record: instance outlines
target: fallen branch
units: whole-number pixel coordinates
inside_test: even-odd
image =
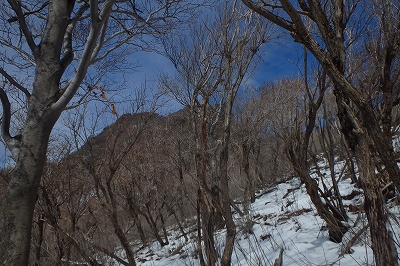
[[[290,193],[296,190],[300,189],[300,187],[294,187],[296,188],[291,188],[287,189],[287,191],[282,198],[283,199],[287,197]]]

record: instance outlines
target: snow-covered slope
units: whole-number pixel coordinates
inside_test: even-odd
[[[329,241],[328,234],[324,227],[324,221],[320,219],[311,203],[303,185],[301,187],[298,178],[289,181],[277,185],[260,192],[255,203],[251,205],[250,214],[246,217],[235,216],[238,227],[235,250],[232,259],[232,265],[273,265],[275,260],[279,255],[281,249],[283,249],[283,265],[287,266],[310,265],[373,265],[373,257],[367,230],[363,233],[359,239],[351,248],[349,254],[340,255],[347,243],[367,222],[363,213],[357,211],[353,212],[349,211],[349,224],[351,228],[344,238],[343,243],[337,244]],[[156,244],[138,253],[138,265],[199,265],[196,252],[196,237],[194,229],[189,241],[185,242],[182,238],[177,238],[178,232],[171,229],[170,245],[161,248]],[[348,179],[340,181],[339,186],[342,196],[350,195],[353,191],[357,191]],[[396,238],[399,234],[399,228],[396,224],[396,220],[399,215],[399,206],[390,207],[392,215],[391,221]],[[345,206],[362,206],[362,195],[357,195],[351,199],[343,202]],[[217,234],[217,243],[221,251],[225,232],[223,230]]]

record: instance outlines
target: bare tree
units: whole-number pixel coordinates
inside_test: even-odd
[[[101,218],[99,219],[95,205],[96,201],[93,186],[84,169],[80,164],[80,160],[74,154],[74,143],[69,135],[53,134],[48,153],[49,158],[46,164],[39,189],[35,211],[32,241],[31,263],[35,265],[60,265],[64,262],[72,263],[72,261],[86,263],[90,265],[97,265],[104,261],[101,252],[97,248],[103,245],[104,251],[109,247],[98,241],[97,231],[103,226]]]
[[[245,93],[239,95],[234,107],[234,115],[236,123],[233,124],[233,138],[232,142],[235,147],[233,153],[237,153],[237,164],[241,165],[240,170],[240,174],[244,176],[244,211],[247,212],[246,207],[249,203],[255,201],[255,191],[262,186],[267,186],[278,181],[291,171],[291,167],[284,150],[286,140],[281,137],[285,119],[281,119],[289,109],[285,108],[293,105],[290,100],[290,95],[292,91],[295,96],[300,93],[297,89],[286,90],[286,93],[279,89],[281,81],[276,81],[276,84],[268,83],[263,85],[259,88],[246,88]]]
[[[205,23],[199,27],[193,27],[191,30],[192,39],[181,38],[177,40],[175,38],[171,38],[164,41],[165,55],[171,60],[178,72],[178,76],[172,78],[165,76],[162,80],[162,85],[176,100],[189,108],[189,120],[191,124],[191,134],[195,148],[194,155],[194,174],[197,185],[197,214],[198,246],[200,265],[207,265],[204,260],[201,239],[204,238],[204,245],[206,253],[207,264],[215,264],[217,257],[213,235],[213,225],[211,212],[217,208],[214,206],[206,204],[212,202],[211,191],[208,184],[207,170],[208,164],[208,140],[207,127],[209,122],[208,117],[207,110],[211,96],[216,91],[221,80],[221,74],[222,70],[218,68],[218,40],[212,37],[208,30],[203,30],[202,28],[209,29]]]
[[[98,135],[93,137],[83,136],[85,143],[74,155],[79,160],[79,164],[86,174],[86,178],[92,181],[93,192],[96,196],[95,200],[97,204],[94,209],[106,215],[107,219],[102,219],[107,226],[115,229],[110,235],[115,235],[126,255],[126,260],[95,243],[91,243],[97,250],[125,265],[135,265],[135,251],[131,242],[134,230],[130,226],[135,224],[143,243],[147,243],[147,238],[144,232],[142,220],[140,217],[144,217],[151,229],[151,233],[155,236],[162,246],[168,244],[168,239],[164,241],[159,232],[159,224],[161,224],[165,236],[166,209],[164,204],[167,200],[157,194],[161,190],[162,184],[158,184],[167,174],[161,162],[164,158],[148,147],[153,147],[156,139],[153,135],[161,134],[157,127],[161,118],[154,112],[156,97],[149,102],[144,95],[139,93],[134,102],[140,106],[138,113],[122,115],[113,125],[107,127]],[[79,123],[82,128],[72,125],[75,137],[86,131],[84,121]],[[156,145],[154,148],[161,152],[161,148],[168,149],[162,145]],[[146,159],[151,156],[156,158]],[[147,107],[150,111],[146,112]]]
[[[179,226],[183,221],[177,216],[180,200],[178,191],[181,183],[172,178],[174,170],[170,163],[170,153],[176,133],[176,126],[181,123],[179,114],[169,117],[163,117],[151,112],[142,112],[135,114],[124,114],[112,125],[106,127],[100,134],[92,135],[94,131],[84,118],[86,113],[91,111],[80,106],[66,122],[72,132],[64,145],[54,146],[61,150],[57,159],[55,155],[47,164],[40,187],[35,219],[38,225],[34,227],[34,262],[40,265],[74,262],[87,263],[91,265],[118,263],[122,265],[134,265],[136,251],[155,239],[162,247],[169,244],[167,228],[174,220]],[[58,153],[53,146],[49,151],[50,155]],[[136,238],[141,238],[143,246],[137,245]],[[55,246],[55,249],[48,250],[47,246]],[[180,226],[183,236],[187,232]],[[182,133],[179,138],[189,138]],[[67,149],[76,143],[74,149]],[[114,250],[124,250],[122,254]],[[136,103],[145,101],[136,99]],[[98,123],[95,119],[93,128]],[[85,142],[81,147],[80,141]],[[102,116],[96,115],[96,119]],[[77,113],[83,110],[82,114]]]
[[[0,69],[0,73],[8,82],[7,88],[1,88],[0,97],[3,107],[2,135],[15,161],[15,167],[6,194],[6,208],[2,214],[0,263],[6,265],[28,265],[33,212],[38,188],[45,163],[48,140],[53,127],[61,114],[77,93],[88,71],[90,66],[113,55],[120,55],[129,52],[121,50],[123,45],[146,33],[161,33],[170,20],[176,17],[183,7],[179,1],[154,2],[150,1],[116,1],[112,0],[98,1],[77,1],[71,0],[30,2],[11,0],[1,5],[1,28],[0,45],[9,52],[2,53],[1,60],[8,66]],[[18,133],[13,136],[10,132],[11,109],[9,96],[15,94],[26,114]],[[27,74],[26,83],[21,83],[24,78],[15,73],[22,68]],[[75,99],[78,104],[81,99]],[[24,96],[18,97],[18,93]]]
[[[218,260],[218,255],[215,247],[214,238],[215,225],[222,214],[227,230],[225,246],[221,259],[221,265],[230,265],[236,231],[236,227],[232,218],[229,186],[228,167],[230,139],[231,132],[232,108],[236,95],[252,65],[254,57],[262,45],[270,39],[271,30],[250,13],[244,12],[239,3],[226,3],[221,4],[220,10],[210,24],[203,21],[193,34],[193,39],[180,41],[178,45],[173,46],[166,41],[165,52],[177,69],[179,73],[175,80],[166,78],[163,83],[164,87],[190,109],[194,140],[196,144],[196,152],[195,156],[197,181],[199,185],[199,196],[198,217],[201,217],[201,226],[208,265],[214,265]],[[199,240],[199,249],[201,254],[201,241]],[[201,264],[205,264],[200,254]]]
[[[399,18],[398,13],[393,11],[398,9],[398,3],[394,1],[370,1],[361,3],[360,1],[300,1],[293,2],[285,0],[275,1],[260,1],[242,0],[248,7],[291,34],[295,41],[301,43],[309,50],[322,66],[334,84],[338,113],[342,131],[350,148],[354,151],[359,164],[361,177],[366,197],[364,206],[371,226],[370,230],[373,243],[372,247],[376,261],[378,265],[398,265],[397,254],[391,234],[386,227],[387,214],[383,207],[383,201],[375,179],[375,172],[372,166],[374,156],[378,155],[380,161],[398,189],[400,188],[400,172],[392,146],[391,132],[392,124],[392,108],[397,104],[398,94],[394,86],[398,83],[399,74],[398,62],[399,52],[398,40]],[[365,76],[361,78],[355,73],[365,66],[369,66],[376,71],[376,80],[365,83]],[[362,64],[355,64],[351,57],[355,52],[366,51],[366,59],[362,60]],[[365,92],[365,85],[369,86],[379,98],[378,102],[372,99]],[[372,47],[368,45],[369,33],[375,36]],[[372,32],[368,25],[374,25]],[[374,147],[371,151],[371,142]],[[380,53],[378,57],[373,56]]]
[[[236,232],[236,226],[232,218],[228,171],[229,149],[231,141],[232,115],[233,105],[237,94],[254,60],[255,55],[260,49],[263,44],[271,39],[271,27],[267,24],[262,23],[258,18],[254,18],[250,13],[243,12],[243,7],[239,4],[230,6],[228,3],[219,22],[222,26],[222,33],[220,38],[223,40],[222,45],[222,63],[221,67],[224,71],[221,84],[220,106],[223,111],[222,122],[222,133],[220,141],[221,146],[219,154],[219,170],[218,179],[222,212],[224,218],[227,231],[225,245],[221,260],[221,265],[230,265]]]
[[[243,196],[243,207],[246,214],[248,213],[248,205],[255,202],[255,181],[256,177],[251,173],[256,171],[255,170],[251,171],[251,162],[250,158],[251,154],[255,152],[260,145],[261,139],[261,132],[262,132],[267,119],[267,114],[266,109],[262,101],[261,102],[259,92],[254,95],[247,93],[242,97],[239,96],[234,107],[234,116],[238,122],[233,125],[232,136],[232,141],[237,149],[235,150],[240,151],[238,158],[241,168],[240,168],[244,175],[245,181]]]

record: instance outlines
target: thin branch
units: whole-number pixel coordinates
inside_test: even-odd
[[[111,251],[104,247],[99,244],[95,243],[92,239],[77,226],[78,231],[83,237],[85,241],[94,247],[94,248],[119,262],[121,264],[127,266],[131,265],[116,255]]]
[[[7,148],[11,151],[13,159],[17,161],[19,153],[20,147],[21,136],[20,135],[13,137],[11,136],[9,131],[10,127],[11,113],[11,105],[9,101],[8,97],[3,88],[0,88],[0,99],[2,103],[3,109],[3,116],[1,128],[1,132],[2,136],[6,143]]]
[[[51,225],[56,231],[60,233],[61,237],[71,244],[84,259],[92,265],[99,265],[96,261],[96,260],[91,258],[80,246],[77,240],[76,240],[69,234],[63,230],[62,230],[60,226],[56,223],[57,224],[51,224]]]
[[[84,102],[88,102],[91,100],[84,101],[89,97],[87,97],[91,91],[92,90],[89,90],[83,94],[79,100],[70,105],[66,107],[65,106],[65,110],[69,110],[74,109],[81,105]]]
[[[346,254],[351,254],[351,248],[354,244],[365,231],[369,228],[370,224],[369,221],[367,224],[362,227],[359,231],[355,233],[353,237],[349,240],[345,247],[342,247],[342,249],[339,255],[340,258]]]
[[[104,23],[102,27],[102,31],[100,35],[99,41],[95,44],[97,45],[95,46],[90,59],[90,64],[94,64],[93,63],[99,53],[101,48],[103,47],[105,40],[105,36],[106,34],[109,21],[109,17],[107,17],[104,19]]]
[[[64,36],[64,43],[63,45],[65,50],[61,60],[61,65],[64,71],[68,65],[72,62],[74,56],[73,52],[72,43],[72,33],[80,17],[82,17],[84,13],[89,7],[89,6],[86,2],[85,4],[81,6],[79,10],[76,13],[75,18],[71,19],[70,23],[67,28],[66,32]]]
[[[24,12],[24,16],[26,17],[30,15],[34,14],[38,17],[43,18],[41,19],[46,19],[46,17],[40,15],[40,11],[42,10],[49,5],[49,1],[47,1],[43,3],[42,6],[35,10],[31,10],[28,6],[21,3],[21,7],[27,10],[29,10],[28,12]]]
[[[252,10],[258,13],[272,22],[277,25],[289,31],[290,32],[294,31],[293,23],[281,17],[276,15],[262,7],[258,5],[251,0],[242,0],[242,2]]]
[[[19,54],[26,60],[30,63],[33,65],[31,66],[36,66],[35,58],[30,54],[28,53],[30,52],[24,50],[9,42],[9,41],[2,38],[1,40],[0,38],[0,44],[4,46],[8,47],[12,49]]]
[[[69,81],[65,87],[64,93],[60,97],[57,102],[52,105],[52,109],[64,109],[68,103],[73,97],[80,85],[86,74],[88,68],[91,63],[91,59],[93,54],[93,51],[97,44],[97,39],[104,23],[100,21],[92,21],[91,28],[88,36],[86,42],[85,47],[74,77]],[[113,5],[116,1],[111,0],[104,2],[100,15],[103,19],[107,19],[111,11]],[[97,5],[95,9],[95,13],[97,14]],[[94,8],[91,6],[91,13]],[[91,2],[97,2],[96,0]]]
[[[29,91],[24,87],[20,84],[7,73],[4,69],[0,67],[0,74],[4,76],[9,82],[23,92],[26,96],[29,99],[31,95]]]
[[[18,20],[21,29],[27,41],[27,43],[31,50],[35,58],[36,59],[38,55],[38,47],[35,43],[32,34],[29,29],[25,19],[24,13],[22,12],[21,5],[20,1],[16,0],[8,0],[8,2],[14,11]]]

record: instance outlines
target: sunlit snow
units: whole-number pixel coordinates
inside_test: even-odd
[[[235,250],[232,256],[232,265],[273,265],[281,249],[283,249],[283,265],[287,266],[312,265],[374,265],[372,252],[367,230],[352,247],[350,254],[340,255],[343,248],[352,236],[366,224],[365,214],[348,212],[350,229],[346,234],[343,242],[338,244],[329,241],[328,233],[324,228],[324,221],[320,219],[311,203],[303,185],[300,185],[298,178],[293,179],[265,189],[259,192],[255,203],[251,205],[249,217],[241,217],[235,213],[235,219],[238,230],[236,238]],[[195,225],[185,230],[191,231],[188,243],[179,236],[179,232],[170,227],[170,245],[162,247],[155,243],[137,253],[137,265],[200,265],[197,257],[196,236]],[[339,186],[342,196],[348,195],[356,190],[349,179],[340,180]],[[388,203],[392,216],[390,222],[393,226],[394,235],[398,235],[399,229],[394,220],[399,216],[399,206],[391,207]],[[361,206],[363,200],[361,194],[356,196],[351,200],[343,200],[344,205]],[[221,253],[225,234],[224,230],[216,233],[216,242]],[[251,218],[253,227],[246,226]],[[325,168],[324,172],[329,180],[329,173]],[[299,188],[300,188],[287,193],[288,189]],[[324,169],[323,164],[320,169]],[[394,240],[398,243],[398,239]]]

